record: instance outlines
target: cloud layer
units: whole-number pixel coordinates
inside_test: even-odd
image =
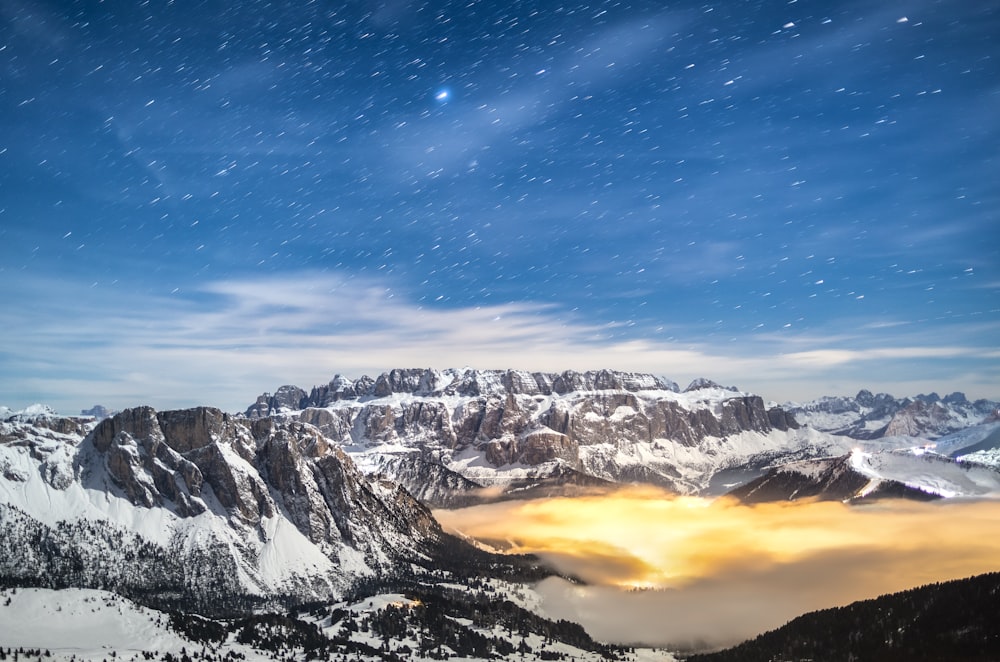
[[[902,502],[853,507],[836,502],[777,503],[748,506],[724,499],[712,501],[691,497],[674,497],[652,488],[631,488],[595,496],[497,504],[435,513],[446,526],[476,538],[511,545],[513,550],[539,554],[565,573],[583,579],[588,585],[574,585],[560,579],[548,579],[539,586],[546,610],[554,617],[580,621],[597,639],[696,649],[730,644],[775,627],[806,611],[841,605],[914,586],[996,570],[1000,552],[1000,501],[921,504]]]

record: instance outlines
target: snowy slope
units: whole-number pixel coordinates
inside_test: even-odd
[[[1000,472],[991,468],[972,465],[918,448],[889,452],[868,453],[858,450],[851,454],[851,467],[872,481],[866,490],[874,489],[878,482],[893,481],[924,492],[946,498],[961,497],[1000,497]]]
[[[89,589],[69,589],[61,590],[23,588],[0,590],[0,642],[7,648],[41,649],[50,653],[53,660],[95,660],[109,658],[113,652],[124,660],[147,651],[161,651],[179,654],[182,648],[193,650],[193,643],[167,628],[166,614],[140,606],[125,598],[109,592]],[[228,649],[248,655],[247,659],[264,659],[243,647]]]
[[[846,455],[790,462],[773,468],[766,474],[731,491],[732,496],[748,502],[791,500],[808,498],[848,500],[882,497],[931,498],[1000,498],[1000,472],[993,468],[955,460],[920,447],[890,450],[866,450],[856,448]]]
[[[0,573],[37,586],[110,588],[128,595],[151,594],[167,604],[184,603],[206,610],[241,611],[254,604],[334,598],[356,579],[422,562],[434,553],[441,532],[428,511],[396,486],[366,479],[345,456],[308,425],[267,422],[251,425],[206,408],[173,412],[139,408],[102,421],[27,416],[0,424]]]
[[[955,457],[979,450],[986,450],[1000,446],[1000,421],[994,420],[989,421],[963,429],[936,439],[933,446],[936,453]]]
[[[330,608],[292,620],[284,617],[256,621],[245,619],[230,622],[206,621],[221,635],[221,639],[200,640],[182,633],[167,614],[137,604],[111,592],[88,589],[19,589],[0,589],[0,647],[36,651],[41,658],[57,662],[113,659],[130,660],[163,659],[166,654],[178,659],[185,655],[197,656],[203,650],[221,658],[234,658],[253,662],[276,659],[270,642],[277,642],[283,653],[281,659],[315,659],[297,633],[312,631],[314,640],[327,641],[331,655],[350,655],[350,660],[379,661],[394,652],[406,659],[433,659],[417,654],[424,634],[416,627],[407,634],[386,639],[365,628],[343,628],[345,615],[355,622],[365,622],[392,610],[404,616],[421,604],[401,593],[381,593],[350,602],[334,603]],[[533,650],[516,658],[528,661],[551,659],[548,655],[561,653],[568,659],[596,662],[606,659],[600,654],[531,632],[516,632],[500,626],[482,627],[467,618],[451,616],[457,625],[477,634],[506,642],[511,650],[523,640]],[[639,649],[633,660],[671,662],[676,659],[667,652]],[[496,659],[495,653],[481,656],[450,656],[454,661]],[[35,659],[22,652],[22,659]]]

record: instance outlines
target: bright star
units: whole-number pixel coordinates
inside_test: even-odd
[[[442,102],[447,101],[450,97],[450,90],[447,88],[441,88],[435,95],[435,100]]]

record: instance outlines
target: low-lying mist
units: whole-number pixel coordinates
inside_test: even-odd
[[[888,501],[852,507],[838,502],[791,502],[745,505],[730,499],[678,498],[652,488],[629,488],[588,496],[499,503],[434,513],[446,528],[511,551],[538,554],[563,574],[581,578],[586,586],[551,577],[538,585],[549,616],[578,621],[597,639],[622,643],[667,646],[679,649],[716,647],[731,644],[778,626],[803,613],[926,584],[1000,569],[1000,501],[954,501],[927,503]]]

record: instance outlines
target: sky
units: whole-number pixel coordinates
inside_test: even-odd
[[[830,0],[551,2],[533,1],[137,2],[2,0],[0,18],[0,404],[15,408],[42,401],[67,414],[92,405],[178,407],[207,404],[236,412],[283,383],[310,386],[399,367],[639,370],[684,383],[701,375],[782,402],[872,389],[901,396],[933,391],[1000,400],[1000,2]]]

